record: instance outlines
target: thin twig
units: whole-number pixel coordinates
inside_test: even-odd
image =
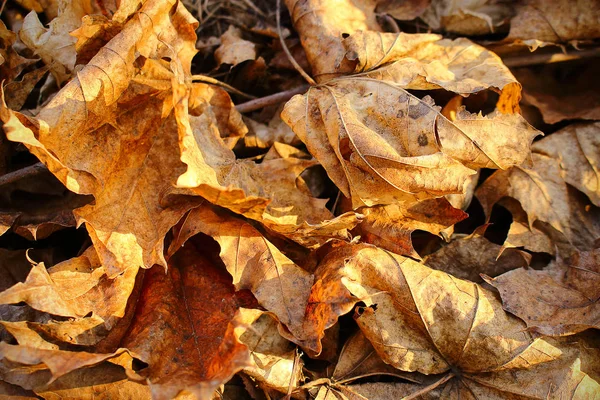
[[[449,373],[438,381],[416,392],[415,392],[408,396],[402,398],[404,399],[401,400],[410,400],[415,399],[424,394],[427,393],[432,390],[446,382],[455,376],[454,373]]]
[[[596,57],[600,57],[600,47],[594,48],[570,52],[569,54],[559,53],[534,53],[520,56],[506,57],[502,59],[505,65],[512,68],[544,64],[548,64]]]
[[[282,34],[281,25],[281,0],[276,0],[276,19],[277,31],[280,41],[283,50],[291,63],[294,67],[307,82],[311,85],[317,85],[313,78],[308,75],[304,70],[297,62],[292,55],[289,49],[286,44]]]
[[[192,80],[211,84],[222,87],[227,91],[249,99],[256,99],[256,96],[251,95],[243,92],[225,83],[211,77],[202,75],[193,75]]]
[[[305,92],[309,89],[310,85],[304,85],[285,91],[273,94],[265,97],[259,98],[243,103],[237,105],[236,107],[237,111],[241,113],[245,113],[257,110],[266,107],[266,106],[278,104],[288,100],[292,97],[297,94],[301,94]]]
[[[47,171],[46,167],[43,163],[39,162],[37,163],[20,169],[0,176],[0,186],[6,185],[28,177],[35,176]]]

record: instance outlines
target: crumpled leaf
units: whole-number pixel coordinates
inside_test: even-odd
[[[455,239],[434,253],[425,258],[424,263],[430,267],[450,274],[458,278],[478,282],[482,282],[480,275],[497,276],[510,270],[522,267],[526,268],[529,264],[531,256],[527,253],[514,249],[508,249],[504,250],[502,246],[492,243],[483,236],[486,226],[482,229],[478,229],[472,234],[463,238]]]
[[[346,57],[356,63],[355,72],[367,72],[365,76],[380,80],[393,82],[405,89],[426,90],[442,88],[465,96],[488,89],[494,90],[500,93],[497,108],[505,113],[514,113],[519,111],[519,102],[521,98],[521,86],[509,70],[496,54],[464,38],[452,39],[443,39],[438,35],[430,34],[382,33],[370,31],[360,31],[343,40],[347,52]]]
[[[207,205],[203,205],[191,211],[186,217],[183,224],[176,233],[169,252],[177,250],[191,237],[201,232],[210,236],[218,242],[221,248],[220,255],[228,271],[233,277],[233,283],[237,290],[249,289],[262,306],[276,315],[280,322],[293,332],[299,329],[305,313],[306,303],[313,281],[313,276],[298,266],[282,253],[257,230],[247,222],[218,211]]]
[[[447,396],[462,396],[472,392],[478,393],[479,398],[518,396],[537,396],[541,393],[574,396],[599,390],[599,384],[580,370],[580,360],[562,356],[561,350],[543,339],[534,339],[526,330],[523,322],[503,311],[500,302],[493,293],[471,282],[458,279],[441,271],[436,271],[408,259],[368,245],[344,246],[328,254],[316,272],[317,281],[310,296],[307,329],[315,328],[317,333],[334,323],[338,316],[351,310],[357,302],[362,301],[367,305],[356,309],[354,318],[365,335],[385,362],[403,371],[416,371],[428,374],[445,374],[436,385],[430,386],[429,390],[441,385]],[[306,345],[318,351],[318,335]]]
[[[539,133],[520,116],[495,113],[485,117],[462,110],[452,122],[440,114],[429,98],[419,99],[392,83],[369,78],[351,77],[333,81],[326,85],[311,88],[304,96],[297,95],[286,104],[282,116],[326,170],[329,176],[346,197],[351,197],[354,209],[363,205],[389,204],[399,201],[412,201],[466,191],[468,177],[476,172],[470,168],[507,168],[527,161],[530,143]],[[504,134],[497,135],[499,128]]]
[[[526,0],[517,9],[516,15],[511,21],[511,28],[506,41],[526,44],[532,49],[550,44],[566,44],[570,42],[575,43],[579,40],[588,40],[600,37],[600,29],[597,22],[598,18],[598,4],[596,0],[586,0],[575,2],[564,0],[549,1],[541,0]]]
[[[494,0],[432,0],[431,5],[423,14],[421,17],[429,26],[436,30],[443,29],[449,32],[467,35],[483,35],[496,32],[500,26],[506,23],[508,19],[512,16],[513,10],[509,2]]]
[[[178,176],[184,172],[180,157],[176,119],[172,112],[171,79],[174,74],[152,59],[177,56],[182,69],[188,71],[194,51],[194,21],[179,2],[172,17],[168,12],[173,4],[169,2],[151,1],[144,4],[140,13],[133,15],[122,30],[78,74],[76,79],[70,82],[32,119],[3,108],[2,113],[5,131],[10,140],[27,143],[30,150],[73,192],[94,195],[96,202],[75,211],[79,224],[85,222],[103,264],[113,276],[132,266],[166,265],[162,253],[164,235],[189,208],[181,203],[178,208],[168,208],[161,204],[161,198],[174,184]],[[133,65],[137,54],[149,58],[141,68]],[[173,41],[178,47],[165,47],[161,43]],[[137,73],[139,81],[130,79]]]
[[[60,0],[58,10],[58,16],[50,21],[49,28],[45,28],[34,11],[30,12],[25,18],[19,36],[23,43],[37,55],[41,57],[45,64],[49,65],[59,84],[68,80],[75,67],[76,57],[75,45],[76,39],[69,33],[81,26],[81,19],[86,15],[95,12],[90,0],[78,0],[74,1]]]
[[[590,328],[600,328],[600,308],[599,304],[600,292],[600,250],[576,253],[572,258],[565,260],[561,259],[554,261],[548,266],[542,270],[527,269],[519,268],[494,278],[487,277],[486,281],[498,289],[502,300],[504,309],[524,320],[529,330],[544,335],[567,335],[577,333]]]
[[[106,336],[108,330],[112,329],[120,318],[124,316],[128,298],[132,292],[135,284],[138,267],[130,267],[122,274],[112,279],[108,277],[107,270],[100,262],[93,247],[89,247],[81,256],[60,263],[47,270],[43,263],[33,265],[25,281],[14,285],[0,293],[0,304],[14,304],[25,302],[34,309],[57,316],[75,318],[74,320],[60,321],[52,321],[42,324],[31,322],[24,323],[27,329],[47,335],[63,342],[83,344],[94,344]]]
[[[533,151],[558,160],[561,168],[561,175],[566,182],[587,195],[595,206],[600,206],[600,153],[597,149],[600,149],[600,123],[575,124],[570,125],[554,133],[548,137],[534,144]]]
[[[18,54],[14,47],[17,37],[15,33],[8,29],[3,21],[0,21],[0,37],[1,41],[0,46],[0,75],[9,82],[13,80],[29,65],[36,62],[38,60],[29,59],[25,58]]]
[[[374,11],[376,4],[373,0],[356,1],[348,0],[286,0],[285,4],[290,12],[292,22],[299,35],[315,79],[319,83],[348,72],[352,72],[353,68],[344,58],[346,52],[341,42],[342,35],[351,34],[359,30],[370,30],[379,31],[380,27],[377,23]]]
[[[411,234],[416,230],[426,231],[436,235],[441,235],[442,231],[469,216],[462,211],[451,206],[445,198],[426,200],[405,206],[397,204],[371,207],[363,207],[356,210],[365,216],[364,220],[355,228],[354,232],[361,236],[361,240],[393,252],[397,254],[420,258],[412,245]]]
[[[278,333],[278,321],[270,315],[259,310],[246,310],[249,319],[245,323],[250,323],[254,319],[250,328],[240,336],[240,341],[248,346],[251,356],[251,367],[244,368],[244,372],[258,381],[262,387],[276,390],[283,393],[287,393],[289,387],[297,387],[301,377],[303,360],[299,359],[295,369],[296,353],[295,346]]]
[[[146,272],[142,292],[137,304],[136,314],[128,332],[120,344],[134,353],[149,366],[138,373],[148,379],[154,399],[171,399],[184,390],[194,394],[199,398],[207,398],[221,384],[229,380],[233,374],[250,365],[248,348],[239,341],[239,336],[245,331],[244,314],[237,311],[242,305],[253,303],[242,293],[236,292],[227,273],[209,260],[195,244],[189,242],[170,259],[167,274],[162,268],[154,267]]]
[[[256,59],[256,53],[255,44],[249,41],[242,39],[241,34],[241,30],[232,25],[230,25],[227,31],[220,37],[221,45],[216,50],[214,54],[218,66],[224,64],[228,64],[234,66],[244,61]]]

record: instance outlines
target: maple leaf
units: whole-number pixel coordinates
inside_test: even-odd
[[[539,396],[539,393],[574,396],[580,396],[598,389],[598,384],[580,369],[580,360],[570,357],[561,357],[564,353],[551,343],[542,339],[535,339],[526,331],[524,322],[504,312],[494,293],[478,285],[429,268],[411,260],[368,245],[343,246],[327,255],[316,272],[317,281],[310,296],[307,329],[314,335],[303,344],[318,352],[320,348],[319,340],[324,329],[332,325],[339,316],[353,309],[357,302],[362,301],[366,306],[356,307],[354,318],[364,334],[385,362],[403,371],[415,371],[427,374],[443,374],[432,386],[413,385],[405,395],[416,392],[423,396],[439,386],[444,396]],[[545,379],[533,379],[543,371]]]
[[[580,332],[586,329],[599,327],[598,320],[600,293],[598,289],[599,264],[600,250],[595,250],[588,252],[579,252],[567,260],[560,259],[553,262],[542,271],[519,268],[494,278],[487,277],[486,281],[498,289],[501,295],[504,309],[524,320],[531,331],[547,335],[565,335]]]

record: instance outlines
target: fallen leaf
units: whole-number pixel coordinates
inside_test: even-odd
[[[424,259],[424,264],[430,267],[450,274],[458,278],[478,282],[482,282],[480,275],[497,276],[510,270],[522,267],[526,268],[529,264],[531,257],[528,253],[514,249],[508,249],[504,250],[502,246],[492,243],[483,236],[485,229],[477,229],[474,233],[466,237],[455,239]]]
[[[209,397],[215,389],[244,367],[250,366],[248,348],[238,340],[245,329],[243,323],[245,315],[237,310],[249,301],[236,292],[226,271],[213,264],[194,243],[189,242],[170,259],[167,273],[158,266],[146,271],[142,292],[138,301],[134,319],[121,345],[133,352],[149,366],[138,373],[148,379],[154,399],[171,399],[184,390],[194,394],[199,398]]]
[[[242,39],[241,34],[241,30],[232,25],[230,25],[228,29],[220,38],[221,45],[216,50],[214,54],[218,66],[224,64],[228,64],[234,66],[248,60],[256,60],[256,53],[255,44],[249,41]]]
[[[352,197],[353,207],[411,201],[465,192],[469,176],[476,173],[470,168],[507,168],[527,161],[530,143],[539,133],[524,121],[521,116],[496,113],[484,117],[462,110],[452,122],[445,118],[428,98],[421,100],[391,82],[359,77],[337,79],[326,85],[310,88],[306,95],[293,97],[286,105],[282,117],[306,145],[327,171],[329,176],[346,197]],[[504,132],[497,136],[498,129]]]
[[[309,302],[310,317],[306,322],[307,328],[315,328],[317,332],[330,325],[341,315],[351,310],[360,300],[366,305],[357,307],[354,317],[362,331],[385,362],[403,371],[416,371],[428,374],[444,374],[438,382],[425,388],[418,386],[413,390],[423,395],[439,386],[447,396],[467,396],[472,393],[481,398],[515,396],[537,396],[536,392],[578,396],[598,390],[599,384],[580,370],[580,360],[562,356],[561,350],[543,339],[534,339],[526,330],[523,322],[503,311],[500,303],[492,292],[473,283],[455,278],[443,272],[430,269],[411,260],[368,245],[342,248],[329,254],[316,272],[317,283],[313,288]],[[308,346],[318,351],[318,336]]]
[[[566,182],[587,195],[595,206],[600,206],[600,153],[596,150],[600,149],[600,140],[598,136],[600,132],[600,123],[583,123],[570,125],[556,132],[550,136],[534,144],[533,151],[558,160],[561,168],[561,175]]]
[[[411,20],[420,16],[429,6],[432,0],[412,0],[408,1],[402,0],[378,0],[376,11],[382,13],[386,13],[399,20]]]
[[[480,0],[476,1],[460,0],[432,0],[431,5],[423,14],[421,17],[428,25],[437,30],[442,29],[447,31],[465,35],[483,35],[496,32],[505,24],[512,15],[513,10],[508,2],[493,0]]]
[[[182,246],[189,238],[201,232],[215,239],[220,244],[220,255],[228,271],[232,275],[234,284],[237,290],[247,289],[251,291],[262,306],[276,315],[280,322],[293,332],[301,329],[300,324],[304,317],[308,297],[313,281],[312,275],[298,266],[280,251],[249,223],[214,209],[206,204],[191,211],[186,217],[183,224],[174,235],[174,240],[169,250],[170,254]]]
[[[420,258],[412,245],[411,234],[417,230],[427,231],[435,235],[440,235],[442,231],[469,216],[462,211],[451,206],[445,198],[427,200],[407,205],[392,204],[383,206],[361,207],[356,211],[366,216],[353,232],[361,236],[362,241],[375,245],[398,254]]]
[[[510,271],[496,278],[486,278],[487,282],[497,288],[501,296],[504,309],[524,320],[530,331],[546,335],[567,335],[577,333],[590,328],[600,328],[599,319],[600,308],[598,304],[600,293],[598,284],[600,273],[600,250],[595,250],[588,252],[581,252],[567,260],[558,259],[542,270],[526,269],[521,268]]]
[[[585,0],[574,3],[568,0],[561,0],[550,2],[542,0],[526,0],[517,8],[515,17],[511,21],[511,27],[506,41],[526,44],[532,49],[550,44],[561,44],[576,43],[580,40],[587,40],[600,37],[600,30],[597,23],[598,17],[598,0]]]
[[[356,1],[348,0],[286,0],[285,3],[289,11],[294,26],[299,35],[308,60],[312,68],[313,76],[317,82],[325,82],[332,78],[353,71],[352,65],[348,65],[344,58],[346,51],[341,43],[342,35],[351,34],[359,30],[380,30],[376,20],[374,11],[376,4],[373,0]]]
[[[512,71],[523,87],[523,100],[539,109],[544,121],[549,124],[554,124],[562,121],[579,119],[592,121],[600,119],[600,86],[595,78],[594,74],[598,67],[598,63],[591,60],[584,65],[573,63],[570,67],[561,65],[560,69],[556,64],[545,65],[535,72],[529,68],[517,68]]]

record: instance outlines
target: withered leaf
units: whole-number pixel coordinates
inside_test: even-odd
[[[184,390],[194,394],[199,398],[209,397],[215,389],[244,367],[250,366],[248,348],[237,339],[243,332],[243,315],[236,311],[245,304],[252,304],[251,300],[236,292],[226,271],[213,264],[195,244],[189,242],[170,259],[167,274],[162,267],[155,267],[146,272],[142,292],[137,304],[136,314],[128,332],[121,345],[134,353],[149,366],[140,372],[149,382],[154,399],[171,399]]]
[[[339,78],[321,86],[313,87],[303,96],[297,95],[286,104],[282,116],[327,171],[329,176],[346,197],[352,197],[353,207],[411,201],[466,191],[467,179],[476,172],[470,168],[506,168],[526,162],[533,138],[539,134],[519,115],[494,113],[485,117],[462,110],[455,121],[446,120],[428,98],[421,100],[391,82],[362,77]]]
[[[546,335],[562,335],[573,334],[589,328],[600,328],[599,317],[600,309],[598,301],[600,297],[599,285],[600,267],[600,250],[594,250],[589,252],[580,252],[566,260],[560,259],[553,262],[543,270],[525,269],[521,268],[510,271],[496,278],[486,278],[487,282],[497,288],[501,295],[504,309],[524,320],[530,330]]]
[[[478,282],[482,281],[480,275],[497,276],[509,270],[528,266],[531,256],[527,253],[514,249],[504,249],[499,245],[492,243],[483,236],[483,229],[478,229],[472,234],[463,238],[456,238],[442,248],[424,259],[424,263],[429,267],[446,272],[458,278]]]
[[[513,11],[508,3],[494,0],[468,1],[462,0],[432,0],[431,5],[422,15],[423,20],[434,29],[444,29],[447,31],[467,35],[482,35],[497,32],[500,26],[507,22],[507,19],[512,15]]]
[[[599,384],[580,370],[580,360],[562,356],[561,349],[542,339],[534,339],[526,330],[523,322],[503,311],[500,302],[493,293],[473,283],[455,278],[443,272],[430,269],[411,260],[368,245],[341,248],[330,253],[316,272],[318,280],[312,291],[309,306],[311,316],[307,321],[307,328],[316,328],[316,332],[332,324],[338,316],[352,309],[358,301],[363,301],[367,307],[357,307],[355,319],[362,331],[385,362],[403,371],[416,371],[428,374],[445,374],[436,385],[430,386],[428,391],[440,386],[448,396],[469,396],[475,392],[477,397],[528,396],[536,397],[539,393],[578,396],[598,390]],[[318,335],[306,344],[319,351]],[[414,393],[424,388],[416,386]]]
[[[237,290],[247,289],[251,291],[262,306],[276,315],[279,320],[293,332],[301,328],[310,289],[313,283],[313,276],[298,266],[281,252],[256,229],[246,221],[226,214],[207,205],[203,205],[189,212],[175,236],[169,252],[179,249],[190,237],[200,232],[207,234],[217,241],[221,248],[220,255],[228,271],[233,277],[233,283]]]
[[[244,61],[256,59],[256,52],[254,43],[246,40],[242,39],[240,30],[231,24],[227,31],[220,37],[221,44],[214,53],[218,66],[222,64],[229,64],[234,66]]]

